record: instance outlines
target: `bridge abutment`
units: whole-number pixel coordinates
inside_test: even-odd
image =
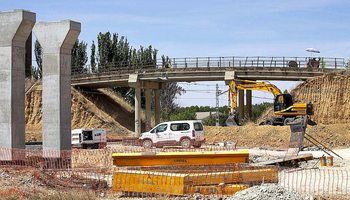
[[[1,92],[0,101],[0,148],[6,148],[25,149],[25,110],[24,106],[25,76],[25,43],[29,36],[36,21],[36,15],[35,13],[23,10],[13,10],[15,11],[0,12],[0,77],[0,94]],[[5,155],[0,155],[0,161],[17,159],[12,157],[12,153]]]
[[[40,22],[35,25],[34,29],[34,33],[43,50],[43,130],[43,150],[71,150],[71,50],[81,31],[81,23],[68,20],[62,20],[64,21],[52,22]]]

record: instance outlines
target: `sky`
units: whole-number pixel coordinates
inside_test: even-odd
[[[154,0],[101,0],[97,1],[81,0],[62,0],[58,1],[48,0],[14,0],[10,1],[0,0],[0,11],[8,11],[19,9],[29,10],[36,13],[36,21],[57,21],[69,19],[81,23],[81,32],[78,39],[88,43],[88,54],[93,40],[97,41],[98,32],[106,32],[117,33],[121,36],[126,36],[131,46],[137,48],[150,45],[159,50],[158,56],[164,55],[174,58],[196,57],[263,56],[292,57],[299,56],[303,57],[311,55],[305,49],[311,47],[318,49],[321,57],[333,57],[349,59],[350,55],[350,43],[348,39],[350,31],[350,1],[330,0],[255,0],[178,0],[174,1]],[[196,82],[192,83],[178,83],[188,91],[177,99],[179,106],[216,106],[215,89],[218,83],[220,91],[225,91],[229,88],[222,82]],[[273,94],[253,90],[253,104],[265,101],[273,103]],[[288,92],[300,82],[274,81],[272,82],[283,91],[287,88]],[[227,105],[227,94],[222,94],[219,102],[220,106]]]

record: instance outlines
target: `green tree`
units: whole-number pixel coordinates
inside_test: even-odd
[[[84,67],[88,59],[87,52],[87,43],[86,43],[83,41],[79,42],[79,40],[78,38],[73,46],[71,53],[72,57],[71,58],[71,70],[72,74],[76,74],[80,73],[85,72],[86,69]]]
[[[94,73],[95,71],[96,64],[95,55],[96,47],[94,41],[92,41],[91,49],[90,62],[91,68],[91,72]]]
[[[42,78],[42,56],[43,58],[42,52],[42,48],[38,40],[36,40],[34,46],[34,52],[37,65],[37,67],[32,66],[31,71],[32,77],[36,79],[38,79]]]

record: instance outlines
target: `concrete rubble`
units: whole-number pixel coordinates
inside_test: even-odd
[[[236,193],[232,196],[226,199],[229,200],[303,200],[303,198],[298,194],[294,192],[291,192],[285,189],[284,187],[276,185],[272,185],[268,185],[254,186]]]

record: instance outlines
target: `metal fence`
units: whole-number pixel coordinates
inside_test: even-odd
[[[294,191],[304,197],[310,195],[327,199],[350,199],[350,184],[349,171],[337,168],[317,169],[286,168],[271,166],[260,166],[244,163],[193,165],[152,166],[118,167],[112,165],[112,152],[123,152],[123,149],[104,148],[99,150],[45,151],[0,149],[0,154],[4,159],[10,152],[12,157],[17,162],[0,160],[0,196],[6,197],[14,194],[24,197],[34,194],[50,195],[48,194],[89,192],[99,198],[135,196],[140,197],[175,197],[180,196],[192,197],[200,193],[204,196],[219,198],[229,196],[234,193],[249,187],[268,184],[279,185],[290,191]],[[207,151],[204,149],[196,149],[196,151]],[[70,163],[65,165],[55,165],[61,163]],[[230,150],[222,147],[220,150]],[[138,153],[143,150],[134,150]],[[53,157],[61,154],[59,158]],[[172,151],[179,151],[178,148]]]
[[[196,68],[205,70],[207,68],[227,68],[250,67],[262,68],[275,67],[279,67],[283,68],[287,67],[298,68],[316,68],[339,69],[347,69],[345,63],[344,58],[337,58],[321,57],[314,60],[310,57],[275,57],[253,56],[248,57],[234,56],[229,57],[203,57],[181,58],[174,58],[170,59],[170,68],[177,69],[192,69]],[[80,67],[73,67],[76,71],[72,71],[72,75],[81,76],[88,74],[113,73],[114,72],[123,73],[134,72],[140,70],[147,71],[152,71],[158,69],[165,68],[165,65],[161,59],[146,61],[134,63],[126,61],[102,64],[92,67],[88,65]]]

